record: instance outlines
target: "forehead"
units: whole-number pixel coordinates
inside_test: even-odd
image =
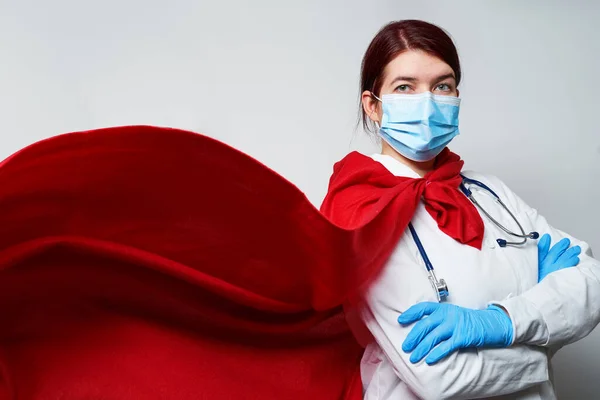
[[[443,75],[449,74],[453,74],[452,68],[442,60],[423,51],[419,50],[410,50],[402,53],[395,57],[386,67],[384,73],[384,84],[391,81],[399,76],[415,78],[420,81],[426,81],[431,80]]]

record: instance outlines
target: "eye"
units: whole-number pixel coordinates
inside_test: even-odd
[[[452,87],[449,84],[445,83],[440,83],[442,84],[438,84],[435,88],[436,91],[447,92],[448,92],[452,91]]]
[[[397,92],[406,92],[410,90],[411,89],[409,85],[405,84],[403,84],[398,86],[397,86],[395,90]]]

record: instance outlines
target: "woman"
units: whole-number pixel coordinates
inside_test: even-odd
[[[547,349],[582,337],[598,322],[598,264],[584,254],[577,269],[577,246],[567,253],[565,241],[548,251],[549,242],[542,243],[540,264],[533,244],[500,250],[493,240],[506,236],[479,214],[458,190],[461,161],[445,149],[433,160],[433,155],[454,134],[453,125],[425,162],[414,163],[403,157],[390,126],[386,93],[401,90],[455,94],[460,72],[453,45],[439,29],[420,22],[403,22],[384,29],[365,59],[364,100],[367,116],[381,122],[381,133],[389,143],[382,154],[369,158],[354,153],[337,165],[323,209],[326,219],[297,188],[255,160],[215,140],[189,132],[153,127],[125,127],[67,134],[31,145],[0,164],[0,399],[223,399],[356,400],[362,397],[360,357],[367,398],[412,398],[477,397],[531,390],[533,398],[548,377]],[[413,364],[409,358],[423,353],[414,341],[404,341],[420,313],[408,310],[413,304],[434,299],[418,251],[405,230],[411,220],[440,276],[446,277],[450,291],[447,302],[479,310],[495,299],[504,310],[476,311],[495,318],[469,315],[470,320],[496,323],[484,340],[458,342],[463,347],[511,347],[454,353],[434,365]],[[471,174],[494,188],[526,228],[562,237],[495,179]],[[364,353],[351,334],[340,306],[360,311],[375,340]],[[468,308],[449,308],[439,305],[425,321],[435,321],[441,309],[453,329],[471,327],[452,315],[467,315]],[[485,193],[475,193],[486,210],[497,211]],[[389,72],[401,72],[408,81],[391,85]],[[427,63],[410,72],[405,55]],[[346,313],[361,340],[363,333],[354,313]],[[514,222],[501,213],[500,222],[514,230]],[[404,311],[402,324],[395,322],[400,311]],[[375,95],[384,101],[383,112]]]
[[[362,65],[361,86],[362,119],[367,129],[374,129],[382,139],[382,152],[368,157],[353,153],[337,164],[322,210],[334,221],[346,221],[361,208],[369,207],[368,188],[380,189],[375,180],[396,178],[404,187],[404,206],[397,222],[405,231],[382,271],[367,289],[361,311],[363,321],[374,339],[366,348],[361,367],[366,399],[463,399],[502,396],[512,399],[554,399],[549,358],[560,347],[585,337],[600,321],[600,263],[592,258],[589,246],[555,229],[534,209],[528,206],[498,179],[490,175],[461,171],[463,162],[445,147],[458,133],[460,66],[454,43],[440,28],[422,21],[407,20],[389,24],[376,35],[365,54]],[[446,285],[428,274],[426,263],[433,265],[438,277],[444,277]],[[354,171],[362,171],[366,179],[347,179]],[[551,236],[553,240],[565,238],[549,250]],[[495,193],[506,206],[506,210],[495,200]],[[501,228],[523,235],[517,238]],[[464,195],[472,193],[477,205]],[[544,234],[536,248],[535,242],[539,234]],[[569,249],[570,241],[577,244]]]

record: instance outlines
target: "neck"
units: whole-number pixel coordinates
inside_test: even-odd
[[[400,162],[406,165],[410,168],[421,177],[425,176],[429,172],[431,172],[434,168],[435,162],[435,158],[431,160],[423,162],[414,161],[407,158],[403,156],[393,149],[390,145],[383,141],[382,150],[382,154],[390,156],[394,158]]]

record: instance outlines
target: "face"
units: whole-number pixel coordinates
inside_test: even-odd
[[[400,54],[387,65],[383,74],[383,82],[379,93],[375,93],[380,99],[383,94],[416,94],[428,91],[438,95],[444,95],[457,97],[459,93],[456,87],[455,75],[451,67],[440,59],[420,50],[410,50]],[[382,115],[381,103],[371,95],[370,91],[365,91],[362,95],[362,104],[367,115],[375,122],[380,122]]]

